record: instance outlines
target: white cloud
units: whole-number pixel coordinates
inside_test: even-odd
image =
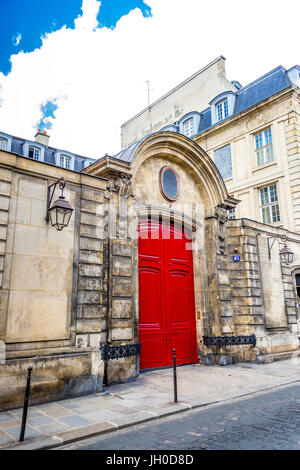
[[[75,21],[75,27],[78,32],[86,30],[87,31],[95,29],[98,25],[97,17],[99,10],[100,5],[101,7],[101,1],[95,0],[82,0],[82,14]]]
[[[299,0],[286,0],[284,8],[271,0],[244,2],[238,9],[236,1],[213,0],[206,2],[195,0],[148,0],[147,4],[152,8],[153,17],[144,18],[140,10],[136,9],[120,19],[114,30],[98,27],[97,16],[100,3],[96,0],[83,0],[82,15],[75,19],[75,29],[62,28],[45,36],[41,48],[29,53],[20,53],[12,56],[12,72],[6,76],[0,73],[0,130],[32,139],[41,116],[40,106],[50,100],[56,100],[57,108],[51,131],[51,145],[94,157],[116,153],[120,147],[120,125],[147,105],[147,89],[146,80],[150,80],[151,100],[155,99],[221,54],[227,58],[227,77],[231,80],[239,80],[242,84],[246,84],[280,64],[288,68],[300,61],[298,50],[298,26]]]
[[[17,34],[13,36],[12,41],[14,46],[18,46],[20,44],[22,37],[21,33],[17,33]]]

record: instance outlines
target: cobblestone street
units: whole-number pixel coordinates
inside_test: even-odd
[[[128,430],[119,431],[108,437],[97,437],[75,444],[63,447],[63,449],[94,450],[149,450],[154,449],[175,450],[179,449],[194,450],[200,449],[215,450],[252,450],[267,449],[300,450],[300,385],[290,385],[271,392],[264,392],[248,398],[237,399],[225,404],[211,406],[205,409],[195,410],[164,419],[159,422],[136,426]]]

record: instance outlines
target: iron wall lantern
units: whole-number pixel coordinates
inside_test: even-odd
[[[63,195],[63,191],[65,187],[66,183],[65,178],[62,178],[57,181],[48,187],[47,202],[46,222],[48,223],[51,222],[51,225],[60,231],[64,228],[68,226],[73,210],[73,209]],[[57,185],[59,185],[59,188],[62,192],[58,199],[53,203],[52,208],[51,205],[55,190]]]
[[[282,263],[287,265],[292,264],[294,257],[294,253],[288,248],[286,244],[285,244],[283,248],[279,251]]]
[[[287,237],[285,236],[275,235],[275,236],[267,238],[268,248],[269,259],[271,259],[271,251],[275,241],[277,239],[281,240],[284,245],[284,246],[279,252],[282,263],[288,265],[292,264],[294,258],[294,254],[287,246]]]

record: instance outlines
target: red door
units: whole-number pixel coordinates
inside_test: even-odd
[[[139,337],[142,344],[142,349],[140,361],[140,368],[145,369],[172,365],[173,356],[172,349],[176,348],[177,363],[181,364],[197,362],[196,327],[195,316],[192,251],[186,248],[190,241],[185,235],[181,228],[169,224],[146,220],[139,223],[139,313],[140,318],[139,327]]]

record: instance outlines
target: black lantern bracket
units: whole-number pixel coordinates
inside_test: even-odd
[[[61,178],[49,186],[48,187],[47,199],[46,220],[47,225],[50,221],[53,228],[54,227],[59,231],[68,226],[73,209],[63,195],[64,187],[65,189],[66,182],[65,178]],[[52,202],[55,191],[57,184],[61,190],[61,194],[57,200],[52,204]]]
[[[279,251],[280,257],[283,263],[287,265],[291,264],[293,262],[294,254],[287,246],[287,237],[284,235],[273,235],[275,236],[267,237],[268,251],[268,255],[270,260],[271,258],[271,252],[273,247],[276,240],[276,239],[280,241],[284,244],[284,247]]]
[[[49,186],[48,185],[47,200],[47,205],[46,218],[46,222],[49,223],[50,219],[50,209],[53,198],[55,191],[57,185],[59,185],[59,188],[62,192],[60,197],[64,198],[63,193],[63,191],[65,187],[66,183],[66,181],[64,177],[61,178]]]

